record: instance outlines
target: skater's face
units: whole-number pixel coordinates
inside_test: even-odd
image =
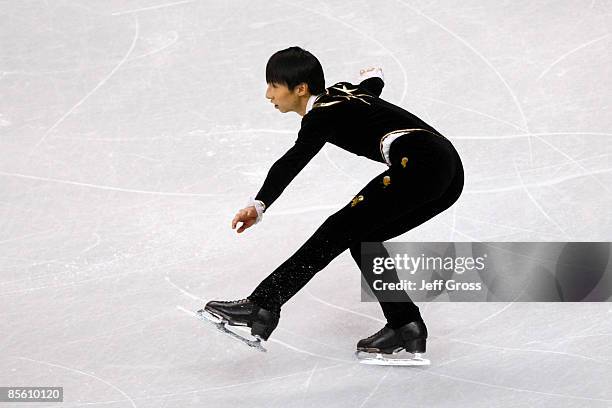
[[[273,83],[268,83],[265,96],[281,113],[292,112],[300,113],[303,104],[303,100],[309,96],[308,90],[308,86],[304,83],[298,85],[292,90],[283,84]]]

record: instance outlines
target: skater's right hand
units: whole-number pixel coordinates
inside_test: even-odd
[[[242,232],[256,223],[258,215],[255,206],[249,206],[240,210],[235,216],[232,221],[232,229],[236,228],[238,222],[242,222],[242,225],[238,228],[237,233],[242,233]]]

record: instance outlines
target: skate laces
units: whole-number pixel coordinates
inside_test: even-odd
[[[219,301],[217,302],[227,304],[230,303],[234,303],[241,304],[249,302],[249,299],[247,298],[238,300],[223,301]]]
[[[366,340],[370,340],[376,337],[382,333],[387,328],[386,326],[384,327],[377,332],[367,338]]]

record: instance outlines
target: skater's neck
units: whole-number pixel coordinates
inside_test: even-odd
[[[315,95],[309,94],[305,101],[302,111],[298,112],[302,117],[306,115],[313,107],[315,101],[319,95]]]

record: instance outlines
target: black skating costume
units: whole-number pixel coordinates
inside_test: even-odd
[[[362,265],[360,243],[364,241],[381,242],[405,233],[448,208],[458,199],[463,187],[463,168],[459,156],[451,143],[433,128],[411,113],[379,98],[384,84],[382,78],[372,77],[356,86],[346,82],[337,83],[316,98],[311,110],[304,115],[296,143],[271,168],[256,198],[264,202],[267,210],[292,180],[327,142],[359,155],[379,162],[387,163],[381,151],[381,139],[411,129],[391,143],[389,155],[390,167],[369,182],[355,197],[336,213],[330,216],[296,252],[261,283],[248,298],[264,308],[279,313],[280,307],[296,293],[319,271],[345,250],[349,249],[358,266]],[[413,321],[421,319],[418,307],[406,296],[395,302],[381,302],[381,307],[390,327],[396,328]],[[381,243],[379,253],[368,253],[368,257],[387,257],[388,253]],[[367,282],[372,282],[372,271],[363,271]]]
[[[388,165],[388,169],[373,179],[342,208],[330,216],[294,254],[263,280],[248,298],[251,302],[278,317],[282,305],[294,295],[318,272],[348,248],[358,266],[372,264],[370,258],[390,256],[382,244],[362,258],[360,242],[382,242],[407,232],[450,207],[460,196],[464,183],[462,162],[453,145],[432,127],[411,113],[380,98],[384,82],[380,77],[371,77],[356,85],[346,82],[340,82],[326,89],[325,93],[311,97],[295,143],[271,168],[255,199],[264,202],[266,212],[287,186],[327,142],[351,152]],[[379,301],[387,321],[386,328],[395,330],[397,334],[386,330],[377,337],[362,340],[358,347],[363,350],[376,349],[375,343],[383,341],[385,350],[393,348],[387,339],[404,336],[407,349],[412,344],[417,352],[424,352],[427,334],[418,309],[405,292],[401,292],[393,301]],[[371,288],[374,277],[371,270],[361,270]],[[274,319],[262,337],[267,338],[279,320]],[[397,274],[392,269],[383,279],[397,281]],[[252,318],[237,323],[250,324],[256,321]],[[245,307],[238,304],[229,308]]]

